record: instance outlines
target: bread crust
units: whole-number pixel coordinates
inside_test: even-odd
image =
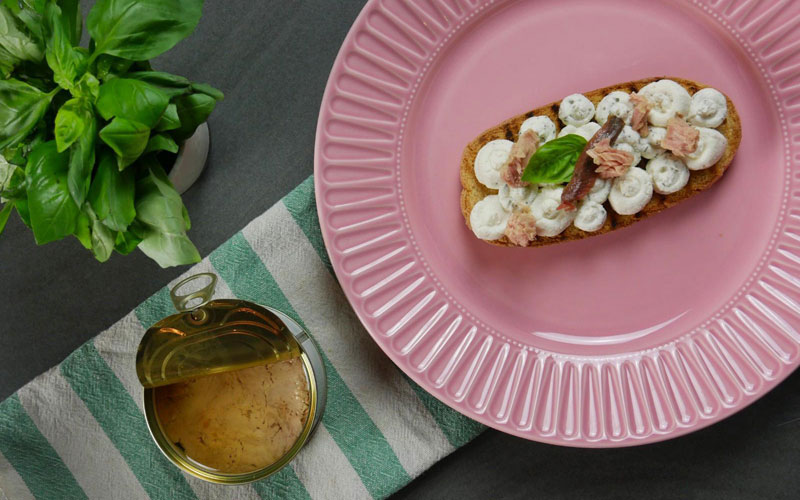
[[[727,149],[717,163],[709,168],[697,171],[690,171],[690,178],[686,186],[679,191],[668,195],[662,195],[654,192],[651,201],[640,211],[633,215],[620,215],[611,208],[608,200],[604,204],[608,215],[602,228],[593,232],[586,232],[571,225],[559,235],[552,237],[537,237],[528,247],[535,247],[582,239],[607,233],[630,225],[677,204],[707,189],[720,179],[730,165],[741,141],[741,125],[740,118],[731,99],[726,95],[728,114],[724,122],[716,129],[728,139]],[[478,181],[474,172],[474,162],[477,154],[481,147],[492,140],[498,139],[517,140],[519,129],[524,120],[533,116],[548,116],[556,126],[558,132],[562,127],[558,118],[559,100],[509,119],[496,126],[485,131],[467,145],[462,156],[460,175],[462,187],[461,196],[461,208],[466,224],[470,227],[470,214],[474,205],[488,195],[497,194],[498,190],[488,188]],[[591,91],[583,94],[597,106],[604,96],[614,91],[637,92],[646,85],[657,80],[666,79],[672,80],[682,85],[692,95],[699,90],[709,86],[682,78],[663,76],[622,83]],[[505,235],[501,239],[485,242],[499,246],[516,246]]]

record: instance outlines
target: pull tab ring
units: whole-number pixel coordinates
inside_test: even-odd
[[[200,273],[186,278],[174,286],[169,294],[176,310],[180,312],[190,312],[200,308],[210,301],[213,297],[217,280],[217,276],[212,273]],[[210,278],[210,283],[199,290],[183,295],[178,294],[179,289],[192,282],[205,277]],[[200,299],[199,303],[196,299]]]

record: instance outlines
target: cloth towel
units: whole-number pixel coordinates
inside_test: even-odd
[[[387,497],[483,430],[482,426],[442,404],[401,373],[371,339],[351,309],[335,277],[322,240],[314,201],[313,182],[310,178],[174,282],[166,286],[112,326],[79,348],[60,364],[41,375],[0,404],[0,500],[49,499],[253,499],[351,499]],[[268,479],[246,485],[227,486],[208,483],[181,472],[162,455],[151,438],[143,416],[142,391],[135,372],[135,352],[146,328],[174,312],[168,290],[180,279],[199,272],[215,272],[219,277],[215,298],[235,297],[278,308],[304,325],[321,348],[328,378],[328,399],[322,420],[311,440],[290,464]]]

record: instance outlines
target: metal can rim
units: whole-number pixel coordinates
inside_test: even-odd
[[[163,431],[155,409],[154,400],[155,389],[145,387],[143,396],[145,420],[152,438],[163,455],[173,464],[186,473],[203,480],[217,484],[240,485],[264,479],[276,473],[291,462],[311,437],[321,419],[326,400],[327,384],[324,364],[320,362],[312,362],[309,353],[322,360],[317,346],[302,326],[282,312],[273,308],[261,305],[265,308],[277,314],[291,329],[296,337],[300,334],[306,338],[298,338],[303,352],[300,357],[303,363],[309,387],[309,412],[302,431],[293,445],[280,459],[267,467],[246,473],[232,474],[217,473],[195,465],[176,450]]]

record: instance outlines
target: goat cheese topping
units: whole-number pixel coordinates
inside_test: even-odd
[[[683,86],[672,80],[661,80],[651,83],[642,88],[638,93],[645,98],[653,105],[648,114],[648,120],[650,124],[663,127],[666,126],[668,120],[676,116],[684,117],[688,116],[692,99],[689,93]]]
[[[637,167],[631,168],[623,175],[614,179],[612,185],[609,195],[609,201],[613,209],[618,213],[622,215],[632,215],[642,210],[652,197],[653,191],[653,184],[650,175],[644,170]]]
[[[727,101],[724,95],[716,89],[710,88],[704,88],[695,93],[692,97],[690,107],[688,118],[689,123],[696,126],[701,127],[715,128],[721,125],[727,116]]]
[[[482,147],[479,151],[475,159],[474,166],[475,174],[479,182],[492,189],[499,189],[504,183],[501,177],[501,170],[508,158],[514,143],[511,141],[500,139],[491,141]]]
[[[681,190],[688,183],[690,176],[689,170],[682,161],[670,153],[665,152],[655,158],[648,161],[646,168],[647,173],[652,177],[654,191],[660,194],[671,194]]]
[[[587,124],[591,121],[595,114],[595,109],[594,105],[588,98],[581,94],[572,94],[563,99],[559,107],[559,119],[566,125],[571,125],[577,127]]]
[[[498,195],[489,195],[475,204],[470,214],[470,225],[474,233],[478,238],[486,240],[496,240],[502,237],[506,229],[510,213],[502,208]]]
[[[520,127],[519,135],[522,135],[526,130],[531,129],[535,131],[539,138],[539,143],[540,145],[556,138],[556,127],[552,120],[546,116],[534,116],[525,120]]]

